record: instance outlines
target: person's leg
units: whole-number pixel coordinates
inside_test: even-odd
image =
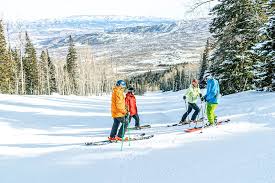
[[[214,123],[215,117],[215,112],[214,114],[216,107],[217,109],[217,104],[215,104],[207,103],[207,117],[210,124],[211,125],[215,124]]]
[[[188,108],[187,113],[186,111],[182,117],[181,121],[184,122],[189,114],[191,113],[192,109],[191,105],[190,104],[189,102],[188,104]]]
[[[133,117],[129,115],[129,125],[130,123],[132,118]],[[127,118],[126,117],[126,119],[127,119]]]
[[[117,129],[118,129],[120,123],[117,118],[114,118],[114,120],[110,135],[111,138],[114,138],[115,137],[117,133]]]
[[[194,103],[190,105],[192,106],[192,107],[195,111],[192,116],[191,120],[194,121],[196,120],[198,113],[199,115],[200,110],[198,106],[196,106],[198,105]]]
[[[139,115],[137,114],[132,117],[135,119],[135,127],[139,127],[140,126],[140,122]]]
[[[125,136],[124,135],[126,131],[128,126],[128,121],[127,123],[125,117],[120,117],[122,118],[119,118],[120,123],[122,124],[120,128],[119,132],[117,136],[121,138]]]

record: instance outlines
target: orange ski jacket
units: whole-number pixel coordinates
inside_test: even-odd
[[[111,108],[112,116],[113,118],[124,117],[126,114],[127,113],[125,104],[124,89],[120,86],[115,86],[113,89],[112,97]]]

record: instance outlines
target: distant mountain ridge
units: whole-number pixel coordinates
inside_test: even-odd
[[[202,19],[186,20],[178,20],[150,17],[111,16],[74,16],[56,19],[47,19],[40,21],[26,22],[22,22],[21,27],[22,30],[27,30],[38,49],[49,48],[54,58],[58,59],[63,58],[64,60],[67,51],[68,41],[68,36],[71,34],[77,45],[88,45],[92,46],[94,58],[99,61],[110,59],[117,63],[119,72],[127,73],[138,72],[143,72],[149,69],[154,70],[165,69],[164,65],[178,64],[184,62],[199,62],[206,40],[210,35],[208,28],[210,20],[206,18]],[[18,31],[16,28],[17,24],[12,24],[10,30],[12,40],[16,38]]]

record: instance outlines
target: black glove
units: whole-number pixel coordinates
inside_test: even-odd
[[[199,93],[200,98],[202,98],[203,97],[201,93]]]
[[[183,96],[183,99],[186,100],[186,96]]]

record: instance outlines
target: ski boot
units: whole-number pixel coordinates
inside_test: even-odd
[[[120,137],[117,136],[115,137],[116,141],[120,141],[125,140],[123,141],[128,141],[129,139],[130,138],[126,137],[123,139]]]
[[[117,141],[115,137],[108,137],[108,140],[112,142],[115,141]]]

